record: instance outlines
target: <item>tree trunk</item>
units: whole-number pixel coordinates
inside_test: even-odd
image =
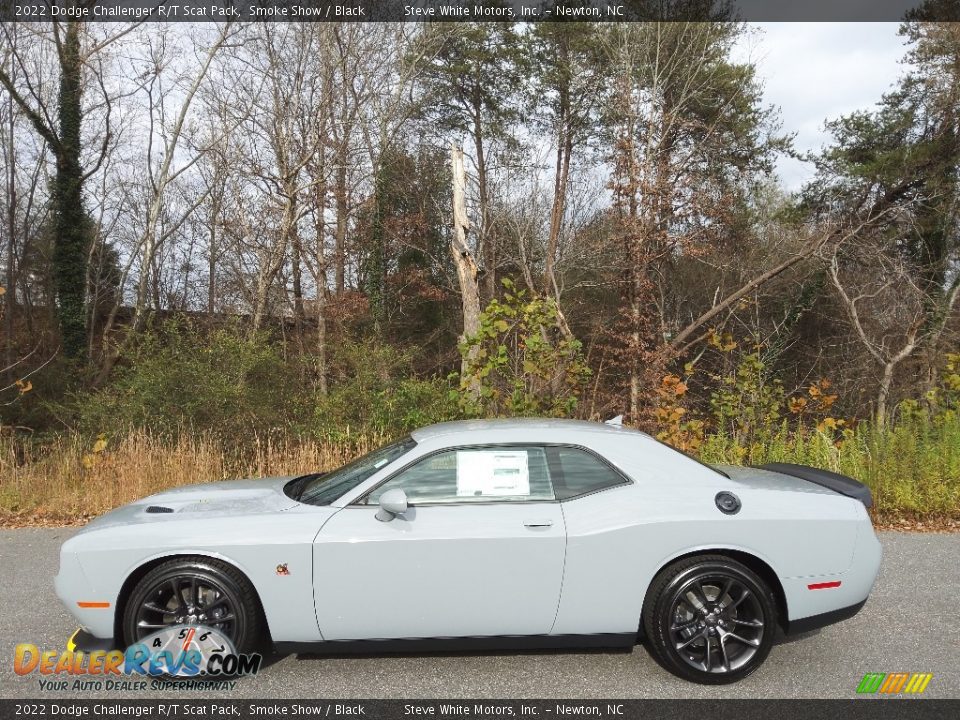
[[[475,115],[473,137],[476,156],[479,203],[478,243],[484,270],[483,283],[483,297],[486,302],[496,297],[496,254],[492,235],[490,231],[489,212],[489,202],[483,128],[478,109]]]
[[[908,332],[906,342],[899,352],[887,358],[883,365],[883,370],[878,390],[876,412],[876,423],[879,428],[884,428],[888,415],[888,407],[893,378],[896,367],[904,360],[911,356],[920,344],[917,334],[923,322],[915,324]]]
[[[641,398],[641,349],[643,312],[642,301],[646,269],[642,239],[638,228],[640,209],[637,197],[639,181],[633,137],[634,128],[631,117],[624,129],[620,150],[622,171],[626,176],[626,183],[623,191],[626,195],[625,239],[627,264],[628,331],[627,363],[629,370],[629,404],[628,417],[633,423],[639,422]]]
[[[384,152],[382,148],[374,170],[373,215],[371,230],[369,257],[366,276],[366,283],[371,315],[378,330],[385,317],[386,289],[386,258],[385,233],[383,213],[384,197],[386,190],[384,160]]]
[[[326,396],[328,392],[328,375],[326,345],[327,336],[326,309],[328,298],[328,258],[326,250],[326,221],[327,195],[325,154],[322,149],[315,155],[317,163],[313,168],[314,223],[316,242],[315,258],[316,262],[316,317],[317,321],[316,358],[317,389],[321,396]]]
[[[451,253],[457,272],[461,292],[463,325],[461,342],[478,333],[480,326],[480,295],[477,277],[478,273],[477,265],[466,241],[466,234],[470,226],[466,211],[465,196],[466,179],[462,149],[452,144],[451,150],[453,210],[453,230],[450,247]],[[461,377],[468,382],[468,392],[476,400],[479,396],[479,383],[477,379],[466,377],[471,362],[475,357],[477,348],[473,348],[470,354],[462,359]]]
[[[570,158],[573,149],[572,132],[569,126],[569,97],[567,92],[561,92],[560,98],[559,119],[560,127],[557,138],[557,145],[554,196],[551,212],[550,227],[545,257],[543,284],[543,294],[558,296],[559,290],[555,275],[555,267],[556,257],[565,209],[565,200],[569,176]]]
[[[13,380],[13,335],[16,289],[14,241],[16,230],[16,146],[14,137],[15,125],[13,98],[8,96],[9,145],[6,160],[8,164],[7,189],[7,232],[5,294],[3,298],[6,342],[4,367],[8,368],[7,384]]]
[[[86,323],[85,302],[88,244],[88,222],[83,206],[83,174],[80,155],[82,110],[81,105],[83,61],[80,50],[80,23],[68,20],[60,51],[61,68],[58,109],[60,132],[54,185],[55,237],[53,256],[54,278],[57,300],[57,311],[63,349],[66,357],[77,358],[82,356],[86,347]]]
[[[251,324],[254,333],[260,330],[269,311],[270,307],[269,297],[270,291],[283,263],[289,237],[287,230],[282,227],[279,231],[279,236],[263,260],[263,264],[258,275],[254,299]],[[283,224],[287,223],[285,217]]]
[[[895,363],[891,362],[887,362],[884,366],[878,389],[875,420],[877,427],[881,429],[885,426],[887,417],[888,410],[887,406],[895,367]]]
[[[275,239],[267,251],[266,256],[262,258],[256,284],[252,315],[252,329],[254,333],[259,331],[268,312],[270,291],[283,265],[287,250],[296,231],[296,225],[299,214],[296,197],[296,188],[287,186],[285,190],[286,197]]]
[[[47,143],[56,160],[56,171],[52,189],[54,241],[52,267],[55,313],[61,336],[61,345],[66,356],[74,359],[82,357],[86,348],[86,290],[89,223],[83,207],[83,189],[84,175],[81,164],[82,86],[82,72],[84,65],[80,44],[80,23],[74,19],[55,26],[56,33],[63,27],[63,36],[58,40],[59,84],[57,113],[58,127],[54,128],[42,114],[31,107],[14,85],[9,75],[0,67],[0,82],[27,117],[38,133]]]
[[[321,396],[326,396],[328,392],[328,373],[326,351],[326,336],[327,332],[325,314],[327,299],[326,274],[325,270],[320,273],[322,284],[318,287],[317,298],[317,358],[316,362],[317,382],[317,388]]]
[[[335,290],[338,295],[343,293],[345,286],[345,250],[349,208],[348,203],[346,156],[346,152],[342,150],[338,153],[335,186],[336,218],[334,256],[335,272]]]
[[[638,328],[640,315],[639,304],[636,298],[631,298],[630,305],[630,317],[631,325],[629,355],[629,406],[628,417],[634,423],[639,420],[641,387],[640,374],[640,359],[639,354],[640,336]]]
[[[137,289],[133,311],[133,318],[130,329],[130,334],[134,335],[140,332],[145,325],[150,289],[150,275],[156,250],[155,233],[154,229],[157,217],[152,206],[147,219],[147,224],[141,253],[140,272],[137,285]]]
[[[207,311],[208,317],[213,320],[215,313],[217,290],[217,279],[216,275],[217,265],[217,245],[218,241],[217,232],[217,225],[219,217],[221,200],[218,193],[212,199],[211,216],[209,231],[208,266]]]
[[[302,355],[305,349],[303,337],[305,317],[302,286],[302,254],[301,239],[295,225],[291,234],[291,249],[292,283],[294,324],[297,346]]]

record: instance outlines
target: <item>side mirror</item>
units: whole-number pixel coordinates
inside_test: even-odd
[[[395,488],[387,491],[382,494],[379,499],[379,508],[375,516],[377,520],[384,522],[392,520],[395,516],[404,514],[408,508],[407,496],[403,490],[399,488]]]

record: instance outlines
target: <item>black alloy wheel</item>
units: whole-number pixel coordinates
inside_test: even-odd
[[[248,652],[258,643],[264,626],[259,602],[249,581],[233,567],[224,562],[208,558],[184,558],[165,562],[150,571],[136,584],[125,605],[123,619],[124,642],[128,645],[165,628],[180,625],[200,625],[212,628],[231,640],[239,652]]]
[[[773,593],[764,581],[744,565],[724,556],[699,556],[677,562],[663,570],[652,583],[644,609],[644,628],[657,660],[668,670],[683,678],[705,684],[735,683],[761,666],[772,646],[776,627],[776,602]]]

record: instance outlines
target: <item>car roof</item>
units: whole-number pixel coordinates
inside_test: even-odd
[[[571,440],[586,433],[597,433],[609,436],[615,434],[648,437],[646,433],[627,427],[596,422],[550,418],[515,418],[509,419],[467,420],[446,422],[427,426],[414,431],[410,434],[417,443],[452,435],[476,435],[470,440],[483,441],[482,435],[486,433],[506,434],[515,434],[518,441],[538,440],[542,441]]]

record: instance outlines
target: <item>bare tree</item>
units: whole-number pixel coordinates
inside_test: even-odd
[[[480,300],[477,264],[467,243],[466,235],[471,226],[467,213],[465,199],[466,177],[462,149],[452,144],[451,154],[453,212],[450,251],[455,265],[460,288],[463,324],[462,341],[477,334],[480,328]],[[468,391],[476,395],[479,391],[479,384],[472,378]],[[463,373],[470,365],[473,357],[466,355],[463,359]],[[471,351],[474,355],[479,348],[475,347]]]
[[[605,38],[607,56],[618,71],[607,115],[613,129],[612,142],[614,210],[623,247],[624,341],[623,362],[628,367],[629,417],[638,421],[645,388],[651,388],[667,354],[663,351],[676,347],[675,329],[657,301],[669,279],[669,266],[677,256],[695,254],[717,242],[731,222],[733,210],[753,177],[768,171],[771,154],[780,142],[767,134],[771,111],[760,109],[760,93],[751,66],[732,63],[729,49],[743,27],[733,23],[638,23],[612,28]],[[692,331],[685,328],[678,333],[685,337]]]
[[[89,219],[84,208],[84,182],[98,171],[109,149],[112,135],[112,100],[103,81],[101,55],[105,49],[133,30],[138,24],[126,26],[102,38],[95,37],[81,20],[69,19],[63,22],[54,19],[47,32],[37,31],[37,37],[55,46],[59,87],[54,112],[44,90],[44,78],[31,71],[31,64],[13,39],[13,31],[5,24],[3,29],[11,59],[18,71],[17,83],[7,71],[4,63],[0,64],[0,83],[29,120],[34,130],[44,140],[57,165],[53,191],[55,238],[53,259],[58,318],[65,354],[74,358],[81,356],[86,348],[86,302],[87,259],[90,237]],[[82,135],[90,104],[83,98],[92,78],[100,90],[103,121],[100,148],[94,159],[84,157],[85,146]],[[76,4],[89,8],[91,0]]]
[[[593,26],[545,23],[534,26],[531,34],[538,71],[534,86],[534,106],[541,108],[546,126],[550,133],[555,152],[553,194],[540,288],[543,293],[551,294],[559,300],[559,286],[556,274],[556,265],[567,208],[568,190],[574,153],[599,133],[597,113],[606,84],[601,63],[596,56],[600,38]],[[562,328],[569,334],[565,321]]]
[[[302,265],[304,256],[301,224],[310,212],[314,187],[323,180],[310,175],[306,168],[322,150],[327,140],[321,133],[324,99],[319,95],[323,84],[317,81],[317,61],[323,29],[314,24],[286,26],[283,30],[260,33],[249,39],[249,57],[246,72],[256,71],[263,80],[263,92],[257,91],[246,99],[250,109],[244,124],[251,137],[264,139],[255,149],[247,142],[247,171],[266,202],[267,219],[272,221],[267,232],[252,231],[248,239],[257,246],[258,259],[251,302],[252,329],[259,330],[268,312],[272,288],[284,265],[291,261],[294,284],[294,315],[302,330],[303,315]]]
[[[151,39],[150,67],[145,70],[148,79],[144,84],[150,110],[151,131],[148,137],[147,164],[149,175],[149,198],[142,237],[138,244],[140,249],[140,274],[137,287],[132,331],[137,332],[142,328],[147,305],[150,270],[159,247],[171,236],[203,201],[205,194],[201,194],[161,231],[159,225],[162,212],[167,206],[167,194],[171,185],[198,162],[209,148],[209,144],[195,148],[189,156],[182,158],[180,150],[188,116],[195,98],[217,54],[234,33],[235,29],[230,22],[218,27],[217,34],[204,53],[198,58],[199,66],[192,77],[184,77],[184,95],[168,118],[167,99],[173,94],[172,89],[163,87],[163,69],[169,62],[165,32]],[[154,144],[159,135],[159,150],[155,159]]]
[[[829,275],[857,338],[881,370],[875,400],[875,420],[881,428],[888,419],[891,391],[895,375],[901,364],[923,346],[935,344],[953,314],[960,289],[960,273],[955,273],[942,293],[939,288],[932,295],[924,286],[916,271],[897,249],[897,239],[892,239],[887,247],[878,248],[874,242],[847,243],[842,254],[839,247],[835,248],[829,259]]]
[[[216,138],[206,143],[185,142],[187,123],[195,99],[210,70],[216,55],[235,33],[235,26],[229,22],[219,26],[212,41],[198,56],[198,67],[186,70],[177,66],[170,57],[176,51],[171,46],[170,30],[166,28],[147,38],[149,50],[134,87],[146,98],[147,126],[144,130],[146,137],[146,182],[141,184],[144,188],[142,226],[121,272],[120,287],[124,287],[135,263],[139,261],[139,273],[135,290],[132,322],[125,344],[143,329],[150,302],[151,279],[155,271],[159,250],[184,224],[204,201],[206,190],[189,198],[183,207],[172,210],[169,193],[179,178],[191,171],[211,147],[216,144]],[[123,294],[119,292],[105,322],[101,340],[103,360],[95,384],[104,383],[125,345],[111,350],[111,333],[123,300]],[[191,144],[189,153],[182,150],[185,144]],[[197,51],[201,43],[195,40]]]

